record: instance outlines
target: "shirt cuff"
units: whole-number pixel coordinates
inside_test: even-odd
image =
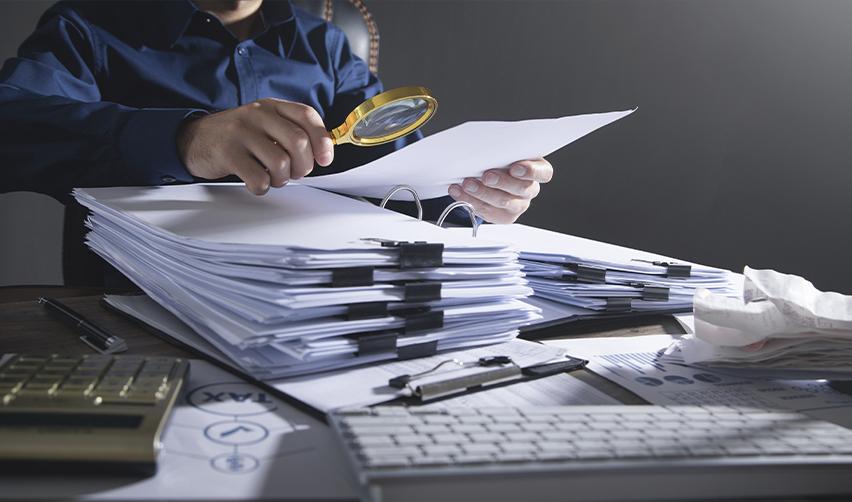
[[[131,116],[122,129],[118,140],[120,154],[123,161],[123,172],[118,177],[125,184],[148,186],[178,183],[192,183],[194,179],[179,158],[176,141],[178,129],[187,118],[208,112],[198,109],[143,109],[131,112]]]

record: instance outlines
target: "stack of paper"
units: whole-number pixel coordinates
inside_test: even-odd
[[[711,364],[717,366],[741,366],[804,371],[852,372],[852,297],[830,292],[821,292],[804,278],[768,270],[757,270],[745,267],[742,295],[738,298],[723,297],[706,290],[698,290],[695,301],[695,334],[684,338],[678,345],[686,362]]]
[[[584,318],[647,312],[670,313],[690,311],[696,288],[703,288],[723,296],[736,294],[737,276],[728,271],[673,259],[660,255],[518,224],[510,225],[483,225],[478,232],[482,238],[514,245],[520,252],[520,262],[536,297],[568,306],[566,316]]]
[[[531,293],[520,270],[516,252],[505,245],[450,232],[436,226],[353,199],[294,184],[257,198],[235,183],[147,188],[104,188],[75,190],[76,199],[90,210],[88,242],[92,249],[131,279],[152,298],[198,332],[248,372],[260,378],[304,374],[392,358],[426,355],[442,350],[502,342],[516,337],[519,326],[538,318],[537,309],[519,301]]]

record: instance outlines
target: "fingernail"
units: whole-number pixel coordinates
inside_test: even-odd
[[[525,175],[527,171],[525,167],[519,165],[515,165],[510,168],[510,173],[514,176],[521,176]]]
[[[478,185],[475,181],[465,182],[464,187],[465,191],[469,192],[470,193],[476,193],[479,189]]]
[[[484,177],[484,182],[486,185],[493,186],[497,184],[499,179],[499,177],[494,173],[487,173]]]
[[[451,185],[448,190],[449,194],[453,197],[457,197],[461,196],[462,192],[458,186],[459,185]]]
[[[333,160],[333,155],[328,153],[322,153],[317,156],[317,163],[321,166],[328,166]]]

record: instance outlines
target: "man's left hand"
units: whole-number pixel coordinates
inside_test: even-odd
[[[537,196],[540,190],[540,184],[549,182],[553,175],[553,167],[547,160],[541,158],[516,162],[507,168],[487,170],[480,179],[467,178],[460,184],[452,184],[447,191],[455,200],[470,203],[481,217],[488,222],[506,224],[512,223],[527,210],[532,199]]]

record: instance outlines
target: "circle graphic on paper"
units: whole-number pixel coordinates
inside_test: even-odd
[[[664,382],[656,378],[650,377],[640,377],[636,378],[637,382],[645,385],[654,387],[662,385]]]
[[[693,378],[701,382],[710,383],[717,383],[722,381],[722,378],[718,376],[713,374],[703,373],[698,373],[694,375],[693,374]]]
[[[278,407],[277,400],[266,391],[248,383],[242,382],[224,382],[204,385],[191,390],[187,395],[186,400],[192,406],[202,411],[216,415],[231,416],[245,416],[258,415],[275,411]]]
[[[239,446],[249,445],[259,443],[269,436],[269,431],[264,427],[253,422],[243,421],[225,421],[212,424],[204,428],[204,435],[210,440],[220,444]]]
[[[694,384],[694,381],[688,378],[678,375],[668,375],[663,377],[664,380],[674,383],[682,385]]]
[[[258,468],[260,463],[258,459],[250,455],[239,453],[227,453],[215,457],[211,459],[211,466],[217,471],[229,474],[242,474],[251,472]]]

